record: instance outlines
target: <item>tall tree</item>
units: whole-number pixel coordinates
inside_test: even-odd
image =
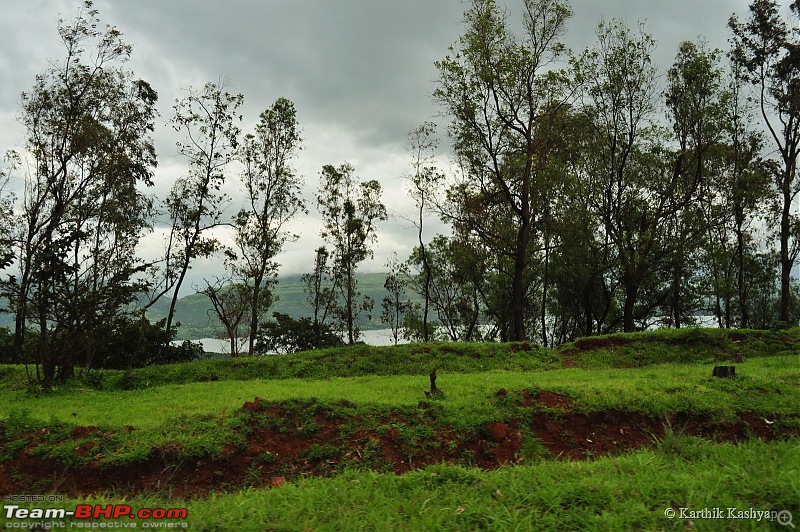
[[[208,231],[223,224],[222,213],[227,197],[220,191],[227,177],[227,169],[234,156],[240,131],[237,124],[242,119],[236,112],[243,102],[243,96],[231,94],[224,90],[224,84],[207,83],[201,91],[189,89],[187,97],[175,102],[172,123],[175,130],[185,137],[177,143],[178,150],[188,161],[188,173],[176,181],[166,201],[166,206],[171,222],[171,231],[166,260],[166,271],[164,291],[173,291],[166,322],[166,331],[171,329],[179,292],[188,270],[195,259],[208,256],[218,249],[219,244],[216,238],[208,235]]]
[[[571,109],[565,115],[562,131],[563,147],[559,152],[560,170],[563,176],[560,180],[549,230],[555,240],[552,252],[552,286],[548,303],[553,309],[553,324],[556,343],[570,340],[577,337],[606,333],[614,329],[618,312],[616,294],[619,282],[612,274],[611,264],[613,252],[601,218],[597,214],[599,187],[594,186],[587,169],[587,160],[596,148],[596,135],[591,118],[579,109]]]
[[[568,92],[563,74],[554,68],[565,48],[561,42],[571,10],[564,0],[524,0],[522,25],[525,31],[520,38],[511,33],[504,14],[493,0],[473,0],[465,15],[466,32],[445,59],[436,63],[440,76],[435,95],[452,119],[450,131],[456,153],[463,164],[466,179],[450,196],[462,207],[470,203],[472,208],[460,208],[448,215],[451,220],[468,228],[480,238],[512,258],[510,299],[512,312],[512,340],[525,340],[526,272],[529,264],[530,248],[540,214],[539,203],[541,191],[545,188],[541,173],[547,162],[553,136],[542,133],[551,117],[565,102]],[[496,231],[498,224],[487,218],[493,215],[501,216],[502,235]],[[484,216],[463,216],[483,211]]]
[[[687,202],[678,209],[670,221],[673,228],[672,237],[675,252],[671,262],[672,278],[672,294],[668,296],[672,326],[678,328],[698,310],[689,302],[693,299],[688,280],[700,268],[692,261],[698,258],[704,242],[713,247],[716,241],[715,232],[719,225],[715,211],[715,192],[711,186],[714,163],[720,154],[726,118],[724,111],[728,96],[723,87],[723,73],[718,61],[720,51],[708,51],[704,44],[688,41],[681,43],[674,63],[667,75],[666,107],[677,145],[673,174],[682,178],[690,194],[697,190],[699,202]],[[712,265],[715,284],[719,285],[720,273]]]
[[[10,191],[8,187],[12,170],[13,171],[17,156],[15,152],[11,151],[4,157],[8,164],[8,168],[0,168],[0,269],[4,269],[12,264],[14,259],[13,230],[15,220],[13,208],[14,202],[14,195]]]
[[[253,287],[244,282],[239,282],[234,278],[217,278],[213,283],[204,278],[206,286],[202,291],[211,301],[214,313],[225,328],[224,336],[228,339],[231,357],[238,357],[241,351],[240,346],[248,316],[253,300],[252,293]]]
[[[780,16],[778,3],[773,0],[754,0],[750,6],[750,17],[742,24],[735,15],[730,18],[729,26],[733,33],[733,48],[731,54],[733,61],[744,69],[748,80],[754,88],[763,121],[778,153],[781,167],[774,178],[779,194],[780,285],[781,289],[779,312],[779,321],[785,325],[790,323],[790,292],[791,270],[800,248],[800,222],[792,210],[792,205],[800,191],[800,178],[797,174],[797,159],[800,152],[800,37]],[[800,15],[800,6],[794,1],[790,7],[795,15]]]
[[[241,210],[235,220],[235,239],[241,258],[238,267],[240,276],[250,287],[251,299],[249,321],[249,336],[248,353],[252,355],[261,313],[267,311],[264,303],[270,299],[270,294],[265,290],[270,282],[276,278],[278,265],[273,259],[282,249],[286,240],[298,238],[286,230],[287,223],[297,214],[305,211],[305,203],[300,193],[302,179],[293,173],[290,163],[302,140],[298,126],[294,104],[285,98],[279,98],[266,110],[262,112],[254,135],[249,134],[245,137],[240,157],[244,165],[242,179],[247,196],[247,208]]]
[[[481,337],[479,328],[482,309],[482,291],[489,277],[493,277],[487,269],[487,265],[477,248],[460,236],[451,237],[437,235],[429,242],[428,251],[431,268],[430,293],[432,306],[438,318],[438,331],[444,331],[446,338],[452,341],[473,341]],[[407,261],[413,266],[418,267],[422,255],[415,249]],[[502,290],[503,309],[507,307],[506,291]],[[413,282],[417,285],[424,281],[418,275]],[[503,328],[504,323],[497,328]]]
[[[437,144],[434,134],[436,125],[427,121],[409,134],[407,149],[411,155],[412,173],[406,178],[409,185],[409,193],[417,206],[417,218],[414,222],[418,230],[418,247],[423,278],[421,285],[421,290],[423,299],[421,332],[423,342],[428,342],[431,338],[428,322],[430,305],[431,275],[431,267],[429,262],[423,237],[423,229],[426,212],[430,207],[430,199],[445,177],[432,163]]]
[[[31,161],[21,200],[15,260],[19,273],[4,284],[15,314],[15,359],[19,361],[28,322],[38,324],[37,373],[44,388],[50,388],[55,378],[71,377],[76,364],[90,360],[105,339],[102,330],[126,309],[142,286],[135,278],[145,266],[136,258],[135,249],[141,234],[149,227],[151,203],[139,190],[139,185],[150,186],[156,161],[152,138],[157,95],[147,82],[135,79],[122,65],[128,60],[132,50],[115,27],[100,28],[98,13],[87,0],[72,23],[59,20],[59,34],[66,53],[62,62],[52,62],[49,69],[37,77],[32,91],[22,94],[22,122],[27,129],[26,152]]]
[[[735,259],[737,304],[739,309],[738,326],[746,328],[750,327],[750,283],[748,277],[748,264],[753,262],[754,222],[766,212],[771,193],[771,176],[777,174],[761,154],[765,140],[761,132],[753,129],[751,124],[755,123],[748,100],[742,92],[744,83],[741,67],[732,63],[728,84],[729,97],[725,111],[727,117],[725,130],[726,144],[724,155],[723,177],[719,192],[727,211],[726,215],[735,236]],[[731,326],[730,318],[724,322],[727,327]],[[730,314],[730,305],[726,305],[726,314]]]
[[[304,286],[304,291],[313,310],[313,319],[312,323],[313,331],[312,347],[316,349],[322,346],[324,332],[327,326],[326,321],[328,317],[332,312],[335,306],[339,280],[333,276],[328,260],[331,254],[324,246],[315,250],[314,266],[313,271],[302,275],[301,279]]]
[[[405,292],[409,275],[407,264],[398,262],[396,252],[385,265],[388,270],[384,283],[384,287],[387,293],[381,300],[381,320],[389,326],[394,344],[397,345],[406,314],[412,309],[411,304],[406,298]],[[427,319],[423,327],[423,332],[428,342]]]
[[[326,165],[322,169],[320,187],[316,196],[318,208],[323,220],[322,236],[334,247],[333,269],[335,278],[340,280],[339,284],[344,301],[340,309],[340,322],[343,330],[347,331],[349,345],[354,344],[359,335],[357,320],[360,311],[370,311],[374,303],[369,297],[364,297],[360,302],[355,274],[359,264],[373,255],[370,245],[376,240],[376,223],[387,219],[386,209],[381,200],[381,185],[374,180],[360,182],[354,174],[355,170],[351,164],[344,163],[337,167]]]
[[[615,266],[614,273],[624,291],[622,321],[625,332],[634,331],[637,320],[645,317],[666,300],[668,293],[663,281],[659,282],[654,276],[663,273],[667,260],[674,256],[668,225],[693,200],[693,187],[685,174],[676,170],[673,156],[661,142],[666,135],[654,125],[653,118],[657,109],[656,70],[652,63],[651,54],[656,42],[641,27],[636,34],[618,20],[599,23],[597,44],[575,61],[575,77],[582,87],[583,111],[587,117],[594,137],[586,154],[584,175],[594,210],[601,221],[604,238],[614,251],[609,262]],[[650,294],[646,301],[640,301],[644,292]]]

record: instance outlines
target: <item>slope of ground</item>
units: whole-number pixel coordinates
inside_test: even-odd
[[[685,330],[585,339],[553,351],[525,344],[426,344],[381,348],[362,346],[286,356],[206,361],[123,372],[94,372],[44,395],[26,385],[24,367],[0,366],[0,493],[55,493],[93,500],[142,500],[161,505],[173,499],[214,501],[225,494],[256,493],[282,486],[301,486],[308,477],[339,478],[357,478],[356,483],[385,482],[371,475],[447,474],[463,478],[462,468],[549,468],[551,463],[593,463],[601,457],[619,457],[619,462],[605,462],[604,479],[620,475],[614,466],[629,460],[671,460],[675,455],[702,462],[703,475],[717,467],[731,467],[714,460],[757,447],[761,456],[786,448],[779,475],[789,475],[800,466],[797,450],[800,436],[800,356],[798,331],[711,331]],[[721,499],[762,501],[728,485],[713,488]],[[736,379],[712,378],[713,366],[722,363],[737,365]],[[246,529],[261,529],[262,517],[227,515]],[[791,482],[777,479],[770,496],[790,500]],[[575,508],[557,510],[561,526],[574,526]],[[520,508],[520,516],[532,517],[524,500],[507,500],[506,509]],[[493,503],[480,501],[475,523],[482,523]],[[440,394],[431,394],[428,372],[435,367]],[[653,528],[655,508],[650,508],[644,529]],[[442,497],[438,489],[423,492],[432,500]],[[217,522],[209,513],[196,509],[206,522]],[[335,516],[327,516],[326,526],[339,522]],[[676,498],[667,507],[689,504]],[[477,483],[492,478],[479,472]]]

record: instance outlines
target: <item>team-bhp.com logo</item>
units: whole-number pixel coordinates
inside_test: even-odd
[[[4,504],[4,515],[6,519],[49,519],[54,520],[67,518],[76,520],[89,519],[119,519],[166,520],[186,519],[188,515],[188,508],[144,508],[135,510],[129,505],[120,504],[98,505],[78,504],[74,511],[70,510],[51,508],[23,508],[18,505],[10,504]]]

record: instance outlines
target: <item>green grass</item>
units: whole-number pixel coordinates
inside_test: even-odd
[[[782,416],[796,415],[800,401],[800,359],[795,354],[765,358],[755,358],[737,365],[737,378],[732,380],[711,378],[711,366],[683,364],[654,366],[644,369],[626,369],[584,370],[573,368],[541,372],[492,371],[481,373],[439,373],[438,385],[447,396],[438,402],[452,418],[468,414],[475,419],[486,422],[499,413],[493,397],[500,388],[511,390],[538,388],[563,394],[575,400],[578,409],[586,412],[613,409],[639,412],[658,417],[677,412],[703,413],[724,419],[743,411]],[[231,380],[159,386],[130,391],[107,391],[69,386],[40,396],[21,390],[0,390],[0,419],[8,417],[12,410],[25,410],[34,419],[83,425],[132,426],[139,428],[154,428],[183,416],[227,413],[258,396],[272,402],[313,397],[323,402],[334,402],[345,399],[356,404],[389,408],[416,407],[429,383],[427,376],[400,375],[388,376],[337,377],[329,379]]]
[[[800,441],[794,440],[769,444],[754,440],[739,445],[713,444],[697,438],[677,438],[652,450],[584,462],[548,462],[489,471],[453,466],[434,466],[400,476],[361,471],[349,471],[332,478],[303,478],[274,489],[247,489],[187,502],[156,497],[113,498],[97,497],[64,503],[69,510],[79,503],[104,504],[125,502],[135,508],[189,508],[185,523],[193,530],[209,531],[216,530],[499,530],[746,530],[781,529],[776,522],[748,520],[666,518],[665,510],[721,508],[727,516],[727,508],[785,511],[800,514]]]
[[[556,369],[561,367],[560,360],[553,350],[532,348],[529,352],[520,350],[519,344],[432,343],[379,347],[363,345],[325,349],[287,355],[217,359],[142,368],[131,371],[93,371],[82,381],[85,387],[112,390],[131,390],[171,384],[236,380],[323,379],[341,377],[394,375],[427,375],[434,367],[444,373],[471,373],[495,370],[522,371]],[[22,383],[21,376],[17,371],[16,378]]]
[[[360,423],[371,426],[377,418],[401,411],[412,423],[429,382],[425,376],[368,376],[319,380],[284,379],[273,381],[221,381],[162,386],[133,391],[102,391],[67,387],[38,397],[26,391],[0,391],[0,415],[7,434],[48,430],[52,437],[37,449],[42,456],[85,463],[91,460],[106,465],[135,462],[157,452],[177,460],[220,453],[225,445],[243,445],[243,403],[258,397],[268,401],[284,403],[312,398],[321,407],[336,410],[343,399],[353,406],[347,412],[348,419],[360,418]],[[752,359],[737,366],[736,380],[711,378],[709,367],[698,365],[661,365],[642,370],[630,369],[583,370],[574,368],[542,372],[517,372],[495,371],[482,373],[441,375],[438,382],[446,397],[434,402],[436,420],[430,420],[433,426],[469,434],[488,421],[509,420],[526,416],[525,410],[495,395],[500,388],[509,390],[513,399],[523,390],[543,389],[572,397],[576,410],[586,412],[614,410],[636,412],[664,420],[681,413],[706,416],[713,422],[734,422],[744,413],[755,414],[775,423],[776,429],[800,428],[800,374],[794,355]],[[71,440],[68,435],[75,426],[96,426],[100,429],[84,442]],[[76,457],[73,448],[90,441],[95,445],[89,456]]]
[[[732,422],[744,415],[757,415],[783,429],[800,429],[800,331],[727,331],[687,329],[585,339],[552,351],[523,344],[461,344],[437,343],[387,347],[355,346],[287,356],[214,360],[129,371],[96,371],[45,394],[28,385],[23,367],[0,366],[0,437],[7,443],[0,452],[0,462],[9,460],[26,445],[34,445],[32,452],[72,467],[103,467],[140,463],[157,454],[167,465],[243,447],[254,418],[241,405],[257,397],[281,404],[288,414],[282,418],[265,417],[261,422],[274,423],[281,432],[314,435],[314,411],[337,417],[341,433],[357,431],[360,423],[377,431],[394,430],[409,450],[430,440],[431,429],[473,434],[486,421],[523,419],[527,411],[516,403],[525,391],[546,390],[568,396],[578,412],[608,411],[638,412],[664,421],[668,428],[653,449],[601,460],[569,463],[554,462],[529,429],[523,436],[522,452],[528,465],[488,472],[443,465],[400,476],[348,470],[345,462],[330,473],[342,473],[327,479],[294,479],[281,488],[212,494],[209,500],[189,502],[191,529],[206,530],[348,530],[371,529],[452,530],[686,529],[684,519],[666,520],[663,510],[669,507],[705,508],[733,506],[763,510],[792,510],[800,520],[800,441],[753,442],[731,445],[678,436],[668,430],[673,414],[695,414],[714,422]],[[694,519],[695,530],[760,529],[765,524],[752,521],[723,522]],[[305,449],[303,459],[322,463],[343,451],[338,445],[322,442]],[[363,465],[386,470],[376,443],[365,442]],[[712,366],[737,358],[735,379],[711,378]],[[430,369],[436,367],[444,397],[434,400],[425,397]],[[156,497],[125,499],[138,506],[177,505]],[[274,462],[280,458],[265,452],[252,467]],[[562,368],[562,356],[577,367]],[[508,396],[496,395],[504,387]]]
[[[746,361],[778,355],[797,356],[800,352],[800,328],[784,331],[764,331],[697,329],[668,330],[585,338],[554,350],[521,343],[433,343],[378,347],[362,345],[327,349],[287,355],[217,359],[143,368],[130,371],[92,371],[83,380],[81,386],[86,389],[119,390],[134,390],[165,385],[235,380],[326,379],[340,377],[405,375],[427,375],[434,367],[442,374],[486,372],[496,370],[515,372],[540,372],[561,369],[563,356],[576,366],[583,369],[636,368],[667,364],[712,364],[727,363],[738,355]],[[0,390],[23,389],[28,386],[24,368],[0,365]],[[800,369],[800,357],[796,368]]]
[[[574,364],[582,368],[605,368],[609,367],[628,368],[644,367],[655,364],[676,363],[713,363],[730,362],[740,357],[744,359],[800,352],[800,328],[776,331],[738,329],[734,330],[697,328],[668,329],[628,334],[615,334],[583,338],[559,347],[558,352],[570,357]]]

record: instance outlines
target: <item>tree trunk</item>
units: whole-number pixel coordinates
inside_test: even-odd
[[[546,310],[549,276],[549,239],[545,239],[545,253],[544,268],[542,293],[541,310],[540,316],[542,331],[541,330],[542,344],[544,347],[548,347],[547,325],[546,317],[547,315]]]
[[[512,328],[510,341],[517,341],[521,342],[526,340],[524,317],[524,287],[523,278],[526,265],[527,252],[530,230],[529,219],[523,218],[517,237],[512,284]]]
[[[187,258],[184,262],[180,275],[174,286],[174,290],[169,309],[166,322],[166,329],[167,337],[170,338],[172,324],[174,316],[176,305],[179,295],[179,290],[185,277],[189,264],[189,255],[187,252]],[[170,346],[168,344],[163,347],[166,349]]]
[[[346,308],[348,333],[348,341],[349,345],[354,345],[355,342],[354,335],[353,298],[353,293],[354,289],[353,284],[353,273],[350,265],[348,261],[347,270],[347,283],[346,302],[347,310]]]
[[[423,219],[424,197],[424,192],[420,202],[419,215],[418,238],[420,249],[420,253],[424,276],[424,281],[423,294],[424,298],[423,319],[423,342],[428,342],[430,338],[428,327],[428,320],[430,297],[431,269],[428,260],[423,239]]]
[[[638,285],[630,284],[632,285],[625,285],[625,296],[623,320],[624,326],[624,332],[634,332],[635,330],[634,314],[636,299],[637,299]]]
[[[262,270],[253,282],[253,289],[251,301],[251,311],[249,328],[248,349],[248,355],[252,356],[254,352],[254,345],[258,327],[258,318],[259,300],[261,297],[261,292],[260,288],[263,281],[264,274]]]
[[[735,366],[715,366],[712,373],[712,377],[727,378],[734,378],[736,375],[735,370]]]
[[[230,351],[231,357],[237,357],[238,355],[236,332],[234,329],[233,331],[229,330]]]
[[[24,311],[18,308],[15,319],[15,326],[14,339],[12,351],[12,357],[11,364],[20,364],[23,360],[23,350],[26,320],[25,318]]]
[[[737,221],[737,257],[738,261],[737,284],[737,288],[740,311],[740,327],[745,328],[749,328],[749,317],[747,295],[744,276],[745,267],[744,262],[744,240],[743,231],[741,226]]]
[[[787,327],[790,323],[790,278],[792,263],[789,253],[790,221],[790,217],[791,197],[788,190],[788,183],[785,182],[783,194],[783,206],[781,216],[780,239],[781,290],[780,296],[779,319],[781,327]]]
[[[23,268],[16,305],[15,314],[15,321],[14,340],[12,354],[12,363],[21,363],[24,359],[24,344],[25,332],[27,321],[26,306],[29,295],[30,277],[30,268],[29,263],[31,255],[30,249],[30,242],[26,242],[26,252],[27,256],[22,258]]]
[[[681,306],[680,302],[681,298],[682,278],[682,265],[680,263],[673,269],[673,310],[674,328],[680,329],[682,325],[681,320]],[[678,252],[682,254],[682,251]],[[683,258],[681,257],[679,261]]]
[[[40,333],[38,351],[38,357],[42,368],[43,376],[41,384],[43,389],[50,390],[53,384],[55,376],[55,363],[53,354],[47,345],[48,339],[48,332],[46,324],[46,315],[42,308],[42,304],[40,301]]]

